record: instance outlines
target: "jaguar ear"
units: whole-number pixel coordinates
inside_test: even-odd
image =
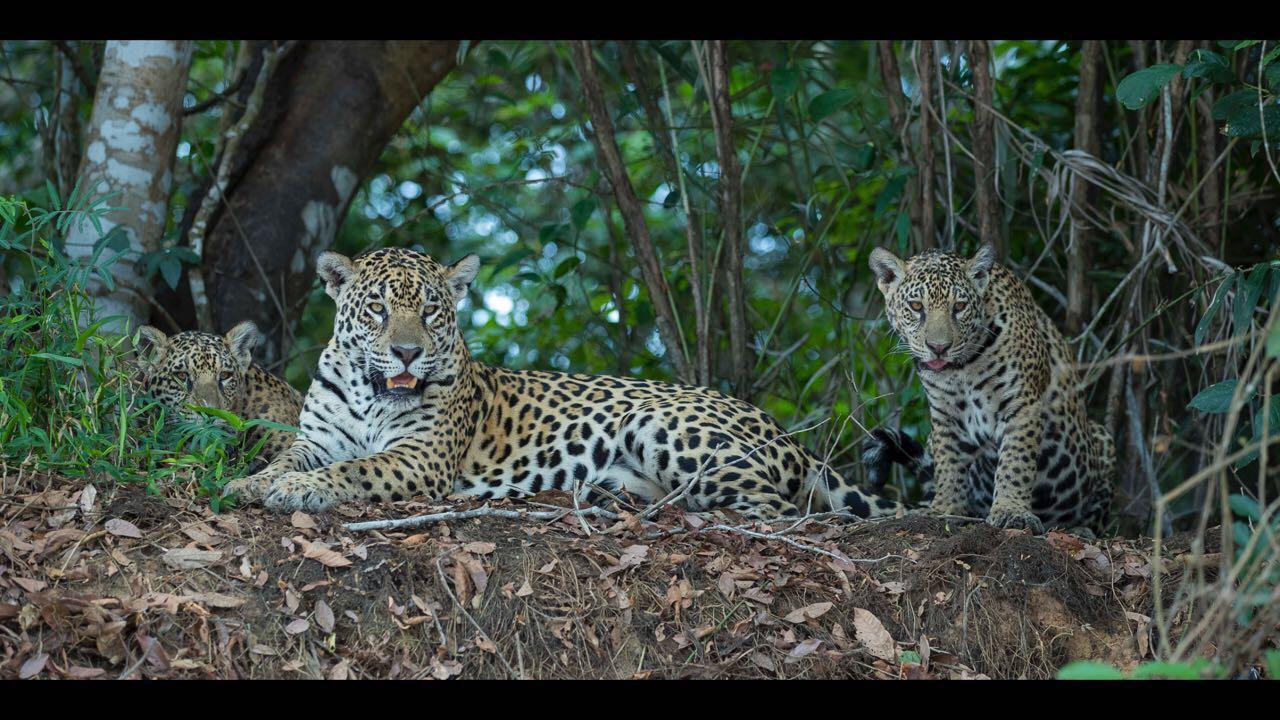
[[[324,283],[326,293],[336,301],[344,284],[354,276],[356,272],[355,265],[351,259],[336,252],[326,251],[321,254],[317,262],[317,273]]]
[[[871,268],[876,277],[878,287],[884,296],[888,297],[901,281],[906,271],[905,263],[892,252],[883,248],[876,248],[871,251],[869,262]]]
[[[252,362],[252,353],[263,338],[254,321],[243,321],[235,326],[226,334],[224,339],[232,354],[243,369],[247,370]]]
[[[466,294],[468,287],[477,275],[480,268],[480,258],[473,253],[464,257],[446,269],[447,276],[456,301],[460,301]]]
[[[969,276],[975,287],[980,293],[985,291],[990,279],[990,274],[996,258],[995,248],[989,242],[981,246],[972,258],[968,262],[967,268]]]
[[[139,328],[135,345],[139,362],[148,366],[158,364],[165,356],[168,350],[169,340],[167,335],[155,327],[147,325]]]

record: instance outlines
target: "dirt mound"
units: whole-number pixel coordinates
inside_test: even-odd
[[[196,499],[148,496],[138,487],[98,493],[60,478],[4,479],[0,508],[0,677],[401,677],[674,678],[1049,677],[1070,659],[1099,658],[1130,667],[1149,651],[1150,545],[1120,540],[1089,542],[1062,533],[1036,537],[923,516],[856,525],[822,518],[769,528],[720,525],[670,509],[644,524],[633,516],[447,519],[411,529],[358,532],[343,530],[344,521],[467,509],[475,505],[402,503],[365,512],[346,507],[331,515],[279,517],[252,508],[215,516]],[[494,508],[549,513],[546,505],[515,503]],[[1176,587],[1182,562],[1166,562],[1166,582]],[[1165,553],[1187,552],[1174,541]]]

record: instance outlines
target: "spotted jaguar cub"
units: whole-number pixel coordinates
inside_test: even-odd
[[[531,495],[548,488],[572,491],[587,499],[625,492],[647,503],[682,490],[685,508],[696,511],[728,508],[751,518],[793,516],[805,509],[845,508],[861,518],[895,513],[898,504],[864,493],[832,471],[757,407],[709,389],[629,378],[504,369],[474,361],[461,334],[454,309],[481,267],[473,254],[447,267],[418,252],[389,247],[352,259],[329,251],[319,258],[318,272],[337,307],[333,337],[323,352],[300,418],[300,435],[260,474],[232,482],[227,489],[276,511],[323,510],[340,501],[376,502],[421,496],[438,499],[455,492],[488,498]]]
[[[252,360],[252,352],[262,337],[253,321],[245,321],[235,326],[224,336],[195,331],[182,332],[171,337],[151,326],[141,327],[139,337],[151,346],[139,361],[142,369],[141,387],[144,393],[160,402],[167,409],[166,422],[192,421],[199,416],[188,405],[211,407],[231,412],[243,419],[259,418],[296,427],[303,398],[292,386],[267,372]],[[292,432],[253,426],[242,441],[245,447],[253,447],[265,434],[266,440],[251,469],[259,469],[292,442]]]
[[[890,462],[903,462],[935,482],[932,512],[984,517],[996,527],[1025,528],[1041,533],[1046,525],[1101,534],[1106,523],[1112,495],[1115,447],[1104,427],[1087,419],[1082,389],[1064,338],[1014,274],[996,263],[994,249],[986,244],[971,258],[931,250],[904,261],[885,249],[874,249],[869,262],[885,300],[888,320],[914,358],[929,401],[932,426],[928,452],[901,432],[878,430],[866,444],[864,457],[873,486],[884,485]]]

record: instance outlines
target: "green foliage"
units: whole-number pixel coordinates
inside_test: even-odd
[[[1130,110],[1141,109],[1159,97],[1161,89],[1183,70],[1182,66],[1171,64],[1161,64],[1148,67],[1135,72],[1122,79],[1116,89],[1116,97]]]
[[[1227,136],[1249,139],[1262,139],[1264,130],[1269,141],[1280,137],[1280,107],[1276,93],[1280,70],[1275,61],[1280,55],[1280,42],[1268,41],[1269,52],[1258,60],[1256,65],[1247,65],[1245,69],[1254,78],[1246,87],[1220,97],[1211,109],[1214,120],[1225,121],[1223,131]],[[1192,100],[1211,85],[1239,85],[1230,59],[1207,49],[1196,49],[1184,65],[1160,64],[1138,70],[1124,77],[1117,85],[1116,96],[1129,110],[1141,109],[1159,97],[1160,90],[1180,74],[1191,81],[1201,83],[1191,94]],[[1250,55],[1248,50],[1262,41],[1253,40],[1240,42],[1227,47],[1244,62]]]
[[[106,479],[126,483],[144,483],[153,490],[166,483],[194,480],[217,510],[219,489],[228,479],[241,475],[263,444],[240,452],[233,432],[209,422],[166,424],[163,408],[137,393],[134,368],[129,359],[129,337],[110,333],[105,329],[115,318],[97,317],[88,289],[92,278],[111,284],[110,267],[122,251],[117,234],[106,233],[97,243],[87,264],[69,259],[59,248],[53,234],[72,220],[91,222],[101,231],[100,217],[105,210],[105,198],[86,199],[73,193],[62,210],[46,211],[15,197],[0,197],[0,255],[23,269],[0,300],[0,456],[9,464],[89,480]],[[255,420],[245,422],[225,412],[205,409],[236,431],[268,422]],[[48,189],[55,209],[63,205],[52,188]]]
[[[1162,679],[1189,680],[1220,678],[1224,676],[1223,670],[1204,658],[1185,662],[1172,662],[1153,660],[1141,663],[1126,675],[1119,669],[1107,663],[1098,661],[1074,661],[1060,669],[1056,678],[1060,680],[1139,680]]]

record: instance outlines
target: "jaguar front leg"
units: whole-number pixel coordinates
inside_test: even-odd
[[[929,506],[930,513],[937,515],[948,515],[971,516],[969,493],[966,478],[968,466],[974,461],[974,453],[960,450],[961,444],[946,425],[939,422],[939,418],[935,413],[934,420],[934,428],[929,437],[930,452],[934,461],[934,497]]]
[[[277,512],[307,511],[314,512],[323,511],[342,501],[383,502],[424,495],[434,499],[441,499],[451,491],[455,463],[425,456],[417,446],[399,446],[368,456],[340,461],[315,470],[285,473],[272,481],[264,496],[264,507]]]
[[[1044,532],[1043,522],[1033,513],[1032,492],[1037,476],[1037,463],[1043,436],[1042,408],[1040,402],[1029,402],[1016,409],[1006,424],[1000,445],[993,500],[986,522],[999,528],[1025,528],[1039,535]]]
[[[275,457],[265,468],[254,474],[233,480],[225,485],[222,492],[222,497],[235,494],[241,505],[259,500],[275,480],[287,474],[307,471],[324,466],[332,461],[331,455],[321,446],[300,435],[295,437],[289,447]]]

